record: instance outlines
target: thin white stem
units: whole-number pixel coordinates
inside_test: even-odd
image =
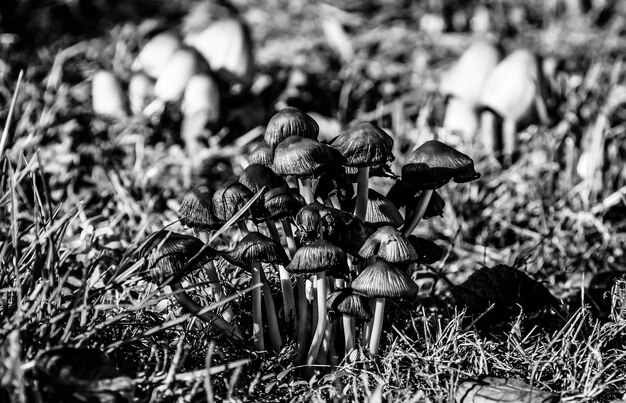
[[[385,298],[376,298],[375,303],[375,307],[373,323],[371,336],[369,344],[369,350],[373,357],[378,354],[383,322],[385,305]]]
[[[267,316],[269,332],[270,332],[270,339],[273,348],[276,353],[280,353],[282,346],[282,340],[274,302],[268,282],[261,268],[260,272],[261,280],[263,283],[263,297]]]
[[[314,197],[312,189],[311,179],[306,178],[304,179],[299,179],[300,191],[301,194],[305,200],[305,201],[307,205],[313,203],[314,199]]]
[[[306,361],[309,366],[314,364],[318,354],[323,339],[327,321],[326,306],[326,279],[325,272],[323,271],[317,273],[317,303],[318,319],[316,328]]]
[[[293,323],[295,320],[296,310],[295,305],[295,301],[291,279],[289,272],[281,265],[278,265],[278,269],[282,293],[284,314],[285,322],[289,324]],[[272,238],[280,245],[280,236],[274,221],[270,220],[265,223]]]
[[[262,304],[262,293],[260,288],[255,288],[252,292],[252,303],[253,325],[253,329],[252,333],[256,351],[260,352],[265,350],[265,346],[263,336]],[[262,268],[260,263],[255,263],[251,265],[252,277],[253,286],[262,282],[261,277],[261,272]]]

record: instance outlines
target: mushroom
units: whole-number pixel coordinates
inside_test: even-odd
[[[228,17],[220,19],[211,23],[205,28],[197,32],[191,32],[183,39],[186,44],[194,47],[207,61],[212,71],[216,73],[225,81],[234,81],[249,84],[252,78],[253,70],[253,59],[252,40],[248,26],[240,19]]]
[[[267,144],[263,139],[253,150],[252,150],[248,156],[249,163],[258,163],[265,166],[270,167],[273,165],[273,157],[274,159],[273,151]]]
[[[395,227],[399,227],[404,223],[404,219],[396,206],[389,200],[373,189],[368,189],[368,196],[366,200],[367,204],[366,214],[364,216],[363,221],[370,224],[375,227],[390,225]],[[349,205],[351,206],[358,202],[358,199],[353,199]]]
[[[374,258],[379,258],[391,263],[403,263],[416,262],[418,259],[418,254],[409,240],[400,232],[395,228],[391,226],[383,226],[371,235],[365,242],[359,251],[359,255],[365,259]]]
[[[234,249],[225,254],[224,258],[234,264],[251,270],[253,285],[263,284],[263,292],[270,333],[270,338],[275,352],[280,352],[282,342],[274,305],[270,290],[264,277],[263,270],[261,263],[284,263],[288,260],[283,248],[272,240],[257,232],[250,232],[237,243]],[[253,315],[253,337],[256,350],[261,351],[265,350],[262,331],[263,327],[261,307],[261,291],[258,287],[252,291]]]
[[[434,190],[446,184],[451,180],[460,183],[468,182],[479,178],[481,174],[475,173],[473,160],[466,155],[443,143],[436,140],[430,140],[420,146],[411,153],[402,169],[402,180],[414,188],[423,191],[420,200],[412,217],[407,217],[403,232],[406,237],[411,234],[423,216]]]
[[[128,87],[128,94],[131,110],[134,115],[142,115],[144,110],[146,107],[154,97],[154,82],[147,74],[140,72],[133,74],[130,79]]]
[[[340,165],[328,170],[319,176],[318,182],[314,192],[314,198],[324,200],[326,204],[338,209],[342,209],[341,204],[350,201],[354,194],[354,190],[351,179],[346,173],[344,168]]]
[[[393,144],[393,138],[378,127],[370,123],[359,123],[341,134],[332,141],[332,146],[336,148],[345,159],[344,165],[358,168],[357,191],[357,197],[355,209],[355,216],[360,219],[364,220],[366,215],[368,194],[369,172],[370,167],[387,163],[394,159],[392,152]]]
[[[173,55],[181,46],[180,40],[175,34],[168,32],[163,32],[153,37],[144,45],[132,64],[131,68],[133,72],[143,72],[152,78],[156,78],[160,76],[165,66]]]
[[[161,230],[151,235],[140,248],[139,256],[146,259],[145,266],[146,270],[145,279],[156,284],[161,284],[165,281],[171,280],[170,287],[175,297],[184,310],[193,314],[210,325],[215,327],[226,334],[231,335],[238,339],[243,339],[241,332],[233,325],[220,316],[211,312],[201,313],[202,309],[186,292],[181,286],[178,279],[189,273],[202,267],[220,253],[206,245],[196,237],[173,233],[169,231]]]
[[[466,50],[455,64],[442,78],[440,84],[440,91],[446,98],[446,108],[443,127],[453,132],[456,131],[460,133],[465,141],[469,141],[474,135],[478,127],[478,121],[477,108],[482,89],[489,75],[502,58],[502,51],[491,42],[480,40],[475,42]]]
[[[265,143],[274,151],[279,143],[288,137],[293,136],[301,136],[316,140],[319,133],[319,127],[315,120],[299,109],[291,107],[286,107],[281,110],[272,117],[268,123],[264,136]]]
[[[347,270],[347,255],[338,247],[331,244],[327,240],[319,239],[308,245],[301,247],[295,254],[286,269],[292,273],[299,275],[303,275],[316,274],[317,290],[317,306],[318,318],[315,331],[307,357],[306,362],[309,365],[314,364],[324,337],[325,330],[327,322],[326,311],[327,285],[326,287],[326,271],[332,274]],[[299,345],[300,349],[304,349],[304,345]]]
[[[501,141],[503,154],[505,162],[509,162],[517,148],[517,131],[530,125],[539,123],[548,124],[548,116],[544,98],[547,89],[537,56],[527,49],[518,49],[499,63],[489,76],[484,85],[479,101],[481,112],[481,134],[482,144],[487,152],[492,153],[500,147],[496,145]]]
[[[92,107],[95,114],[120,119],[122,119],[128,116],[127,111],[125,96],[119,81],[113,73],[105,70],[100,70],[94,74],[92,81]]]
[[[232,180],[223,184],[220,188],[216,190],[212,197],[213,211],[215,216],[220,220],[226,222],[236,215],[253,196],[252,191],[238,181]],[[237,224],[243,238],[248,233],[248,229],[244,221],[253,217],[249,209],[237,219]]]
[[[341,315],[344,334],[344,351],[346,356],[354,349],[355,341],[355,324],[353,318],[366,322],[371,320],[373,315],[365,297],[354,292],[352,288],[347,287],[334,292],[329,295],[326,302],[327,309],[332,318],[333,315]]]
[[[371,298],[375,298],[375,308],[371,336],[369,340],[369,350],[372,355],[376,355],[379,350],[380,337],[382,330],[384,307],[385,309],[385,298],[396,297],[407,297],[415,295],[419,289],[414,281],[403,271],[390,263],[383,260],[379,260],[374,263],[366,267],[352,283],[352,288],[356,291]]]

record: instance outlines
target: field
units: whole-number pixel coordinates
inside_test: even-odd
[[[213,2],[136,0],[125,2],[51,0],[45,3],[2,0],[0,14],[0,292],[0,401],[14,402],[395,401],[427,402],[514,401],[611,402],[626,398],[626,221],[626,10],[620,1],[590,1],[578,10],[575,1],[470,1],[418,2],[385,0],[328,2],[289,0]],[[289,105],[313,116],[324,144],[360,121],[376,124],[393,138],[393,158],[383,176],[372,176],[368,186],[386,196],[419,146],[434,138],[449,142],[472,158],[480,179],[447,181],[436,189],[445,203],[440,214],[420,221],[413,234],[435,242],[434,259],[424,255],[403,272],[419,286],[410,297],[387,298],[379,350],[361,344],[346,358],[338,325],[320,349],[328,355],[307,364],[300,358],[294,323],[286,320],[279,275],[262,265],[269,287],[262,294],[275,304],[283,344],[275,348],[268,311],[264,309],[266,351],[258,351],[255,308],[262,295],[253,273],[219,256],[214,264],[224,292],[219,295],[208,269],[190,270],[198,248],[178,267],[157,275],[151,234],[164,229],[205,240],[222,255],[239,245],[241,227],[229,222],[203,235],[180,222],[179,210],[188,191],[202,184],[216,190],[243,173],[272,116]],[[151,105],[162,109],[153,115],[96,113],[94,77],[101,70],[112,72],[127,93],[135,58],[152,36],[161,31],[188,32],[235,13],[248,23],[255,60],[248,81],[219,76],[220,114],[190,137],[185,104],[178,101]],[[480,147],[478,138],[463,139],[442,129],[447,102],[439,83],[471,43],[486,35],[498,42],[507,54],[525,47],[540,56],[547,121],[519,129],[513,161]],[[244,335],[240,340],[181,307],[177,281],[213,320],[231,310]],[[497,399],[485,385],[505,381],[510,388]],[[353,279],[362,267],[355,252],[347,249]],[[307,310],[313,316],[309,337],[320,321],[312,301]],[[288,250],[287,232],[280,226],[279,240]],[[490,396],[471,400],[468,388]],[[353,206],[342,202],[341,208],[352,214]],[[258,231],[272,235],[264,223]],[[299,189],[308,200],[303,180]]]

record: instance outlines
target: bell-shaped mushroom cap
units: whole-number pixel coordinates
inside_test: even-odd
[[[294,194],[288,186],[282,186],[270,190],[264,193],[263,198],[263,204],[258,206],[255,210],[253,219],[257,222],[262,222],[270,219],[275,220],[282,219],[293,216],[298,210],[304,206],[304,202],[296,198]]]
[[[223,221],[217,219],[213,212],[212,200],[213,192],[206,186],[202,185],[191,190],[184,196],[178,211],[178,217],[182,225],[201,231],[206,231],[215,229],[222,225]]]
[[[154,97],[154,81],[144,73],[134,73],[129,80],[128,89],[128,96],[131,110],[134,115],[141,115],[146,107]]]
[[[243,207],[254,195],[247,187],[237,181],[228,181],[223,186],[216,190],[212,198],[214,216],[223,221],[227,221],[240,211]],[[251,217],[251,213],[249,209],[238,219],[241,221],[245,220]]]
[[[178,102],[182,97],[190,79],[202,70],[202,61],[199,56],[193,49],[181,48],[176,51],[170,58],[157,78],[154,88],[154,95],[160,100],[164,102]]]
[[[344,211],[325,206],[315,202],[302,207],[296,215],[295,222],[298,229],[298,234],[304,243],[310,241],[317,239],[321,233],[326,237],[332,238],[339,231],[348,223],[354,219],[353,215]]]
[[[431,140],[426,142],[416,149],[411,153],[402,169],[402,180],[414,187],[421,190],[430,189],[436,189],[443,186],[451,180],[461,183],[471,181],[479,178],[481,174],[475,173],[473,160],[468,156],[443,143],[436,140]]]
[[[238,266],[246,268],[250,266],[254,263],[274,263],[283,264],[287,262],[288,258],[283,247],[271,239],[258,232],[250,232],[242,238],[232,250],[225,253],[224,258],[231,263]]]
[[[274,115],[268,123],[264,137],[265,142],[269,145],[272,150],[276,149],[277,145],[285,139],[292,136],[301,136],[316,140],[319,133],[319,127],[316,121],[306,113],[294,107],[286,107]]]
[[[409,241],[413,246],[419,257],[418,262],[425,264],[430,264],[434,263],[442,258],[445,252],[434,242],[430,240],[412,235],[411,234],[408,238]]]
[[[298,136],[291,136],[279,143],[274,152],[273,170],[279,175],[292,175],[301,178],[309,178],[318,176],[326,170],[330,166],[335,166],[334,155],[328,146],[317,141],[309,138]]]
[[[469,105],[475,106],[478,101],[485,82],[502,57],[502,53],[500,49],[492,43],[485,41],[477,41],[472,44],[463,54],[452,68],[441,78],[440,91],[443,95],[459,98]]]
[[[200,256],[188,265],[189,260],[197,254],[205,245],[201,240],[192,236],[180,234],[165,230],[162,230],[152,234],[140,248],[139,255],[141,257],[146,258],[146,272],[144,277],[148,281],[158,284],[174,274],[177,277],[181,277],[204,266],[207,262],[221,253],[210,247],[205,248]],[[184,269],[184,273],[180,271]]]
[[[275,174],[272,169],[264,165],[257,163],[252,163],[242,172],[239,178],[239,182],[251,190],[254,195],[265,186],[267,191],[279,187],[287,185],[283,178]]]
[[[391,263],[405,263],[418,261],[418,255],[414,248],[408,239],[394,227],[390,226],[384,226],[379,229],[367,239],[359,251],[359,255],[364,258],[376,257]]]
[[[127,117],[126,97],[117,78],[113,73],[106,70],[100,70],[94,74],[92,81],[92,107],[95,114],[105,116],[121,119]]]
[[[46,350],[35,358],[34,375],[41,389],[50,400],[45,401],[74,402],[83,401],[96,402],[113,401],[121,403],[133,401],[135,387],[131,378],[119,372],[105,354],[98,349],[88,348],[60,347]]]
[[[200,113],[205,115],[207,123],[214,123],[218,121],[220,117],[221,107],[221,94],[217,83],[214,78],[207,74],[195,74],[189,81],[185,89],[181,105],[181,110],[184,115],[188,117]]]
[[[342,274],[348,271],[347,260],[347,255],[342,249],[332,244],[325,240],[321,239],[315,241],[308,245],[300,247],[292,258],[290,264],[286,266],[286,270],[294,274],[300,275],[305,274],[312,274],[324,271],[331,275]]]
[[[352,182],[346,173],[344,168],[341,165],[325,171],[318,179],[318,183],[314,191],[314,197],[324,199],[328,198],[335,195],[341,203],[351,200],[354,195],[354,188]]]
[[[405,272],[391,264],[382,260],[380,260],[366,267],[352,283],[352,288],[356,291],[369,297],[381,298],[394,297],[407,297],[415,295],[419,289],[417,285]]]
[[[520,122],[525,121],[527,125],[533,123],[535,111],[534,104],[536,97],[540,95],[541,89],[536,86],[542,84],[543,80],[536,55],[526,49],[518,49],[512,53],[499,63],[489,76],[483,87],[479,101],[480,105],[493,111],[502,117]]]
[[[203,30],[197,33],[191,33],[185,37],[185,42],[197,49],[206,60],[213,71],[226,81],[237,81],[247,84],[251,80],[253,71],[253,45],[248,26],[241,20],[234,18],[222,18],[212,23]]]
[[[152,78],[157,78],[161,73],[172,56],[181,46],[181,42],[175,34],[169,32],[165,32],[157,35],[150,39],[143,47],[132,64],[131,69],[135,72],[142,71]]]
[[[376,191],[372,189],[368,189],[368,201],[365,219],[365,222],[377,226],[381,226],[390,225],[396,227],[401,227],[404,223],[404,219],[398,209],[393,203]],[[348,206],[353,209],[356,201],[354,198]]]
[[[265,141],[261,141],[249,154],[248,159],[251,164],[256,163],[269,167],[273,167],[273,163],[274,155],[273,150],[269,147]]]
[[[359,123],[349,129],[341,134],[332,141],[332,146],[336,148],[345,158],[345,165],[349,166],[358,167],[373,166],[383,164],[394,159],[392,152],[393,144],[393,138],[381,129],[370,123]]]
[[[357,294],[350,288],[343,288],[330,294],[327,299],[326,303],[329,314],[334,316],[345,315],[352,316],[361,321],[368,321],[372,319],[373,315],[366,298],[359,294]]]

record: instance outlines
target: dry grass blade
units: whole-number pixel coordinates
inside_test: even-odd
[[[9,137],[10,127],[12,120],[13,113],[16,103],[18,94],[20,89],[20,85],[24,74],[23,70],[20,71],[16,85],[11,102],[9,112],[0,141],[0,156],[1,158],[4,154],[5,149],[9,143]]]

